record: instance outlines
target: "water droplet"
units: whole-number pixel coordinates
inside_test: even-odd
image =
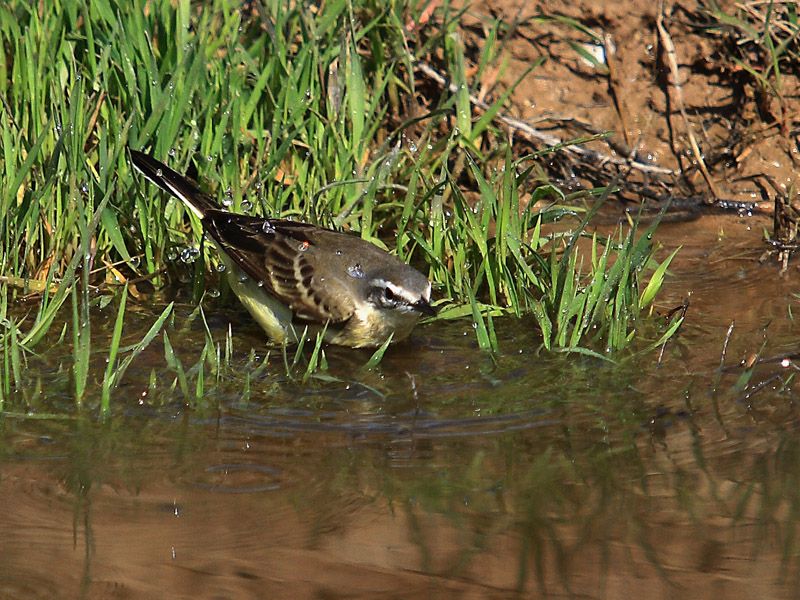
[[[181,251],[180,256],[181,261],[188,264],[193,263],[197,259],[200,254],[200,249],[192,247],[187,247]]]
[[[252,210],[253,206],[251,202],[248,200],[244,199],[241,203],[241,209],[244,211],[248,211]]]
[[[262,224],[262,231],[267,234],[272,234],[275,232],[275,228],[269,220],[265,220]]]
[[[226,267],[224,263],[218,263],[216,267],[217,272],[219,272],[221,273],[226,271]]]
[[[347,271],[348,275],[354,278],[359,279],[364,279],[365,275],[361,266],[359,263],[355,263],[355,264],[347,267]]]
[[[206,292],[208,296],[212,298],[216,298],[220,296],[220,291],[216,288],[209,288]]]
[[[166,257],[168,261],[174,261],[176,260],[178,256],[177,252],[173,249],[167,253]]]
[[[232,206],[233,202],[232,198],[226,197],[222,199],[222,205],[227,208],[231,206]]]
[[[337,256],[341,256],[342,254],[343,253],[341,249],[337,249],[335,252],[335,253]]]
[[[160,168],[159,167],[156,171],[156,176],[158,177],[162,177],[163,175],[162,169]]]

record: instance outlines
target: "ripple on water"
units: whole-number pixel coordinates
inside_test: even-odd
[[[227,463],[208,466],[203,473],[197,474],[192,480],[185,482],[195,488],[212,492],[240,494],[255,493],[274,491],[281,489],[281,469],[261,464],[237,463]]]

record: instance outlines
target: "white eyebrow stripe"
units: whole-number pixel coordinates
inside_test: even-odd
[[[392,291],[395,296],[398,296],[408,303],[411,304],[416,303],[420,298],[409,296],[408,290],[396,285],[391,282],[383,280],[377,280],[388,289]]]

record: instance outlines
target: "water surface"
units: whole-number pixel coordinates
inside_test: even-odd
[[[795,516],[800,509],[800,449],[792,354],[800,351],[792,308],[798,315],[796,266],[781,277],[773,265],[759,265],[761,221],[726,217],[662,226],[658,234],[671,245],[684,244],[661,304],[665,310],[689,298],[687,321],[679,337],[659,352],[610,363],[585,357],[537,353],[539,343],[532,320],[503,319],[499,325],[501,352],[496,361],[478,351],[469,322],[436,323],[417,329],[409,343],[390,349],[377,371],[363,371],[369,352],[328,348],[330,381],[288,380],[280,356],[271,356],[268,369],[258,370],[246,354],[252,346],[261,354],[260,333],[237,308],[208,319],[212,335],[223,342],[229,319],[234,320],[234,369],[189,407],[157,342],[140,357],[113,399],[112,417],[102,423],[91,408],[76,412],[70,396],[69,364],[52,364],[46,354],[30,360],[31,385],[19,391],[0,421],[0,598],[358,598],[673,597],[794,598],[799,584]],[[205,329],[197,318],[169,334],[185,366],[197,363]],[[125,326],[132,342],[148,328],[162,307],[134,310]],[[178,309],[177,329],[193,307]],[[762,357],[751,372],[740,364]]]

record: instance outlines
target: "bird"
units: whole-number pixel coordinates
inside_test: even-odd
[[[239,214],[226,210],[210,195],[201,191],[196,183],[149,155],[129,148],[132,165],[147,179],[182,202],[200,220],[206,235],[217,248],[231,289],[274,344],[282,345],[298,343],[305,335],[309,339],[321,332],[327,343],[357,348],[381,346],[389,340],[393,343],[406,339],[421,316],[435,316],[437,312],[431,303],[431,283],[421,272],[375,245],[354,235],[296,221]]]

